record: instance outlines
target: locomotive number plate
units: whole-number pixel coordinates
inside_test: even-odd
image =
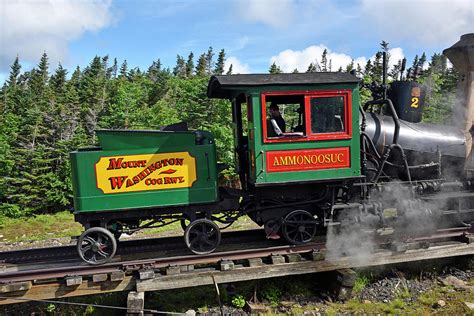
[[[174,153],[151,154],[139,155],[122,155],[102,157],[95,165],[97,187],[105,194],[129,192],[155,190],[159,190],[191,187],[196,179],[196,167],[195,158],[191,156],[188,152],[176,152]]]
[[[338,148],[326,148],[322,149],[300,150],[270,151],[266,153],[266,166],[267,172],[280,172],[299,171],[314,170],[338,168],[346,168],[350,167],[350,154],[349,147],[342,147]]]

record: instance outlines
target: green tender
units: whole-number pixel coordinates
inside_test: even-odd
[[[75,212],[83,212],[104,211],[149,208],[154,208],[214,202],[218,200],[216,151],[213,134],[204,131],[188,132],[146,131],[115,130],[98,130],[99,147],[85,148],[70,153],[71,159]],[[180,188],[106,194],[98,188],[95,169],[95,164],[103,157],[129,155],[140,155],[170,153],[185,152],[195,158],[197,179],[190,188]]]

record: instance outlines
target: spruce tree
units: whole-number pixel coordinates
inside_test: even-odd
[[[50,79],[50,83],[55,93],[59,95],[64,91],[65,86],[66,82],[67,70],[63,68],[62,64],[60,62],[55,72],[51,77]]]
[[[184,58],[180,55],[178,53],[177,58],[176,65],[173,70],[173,74],[176,76],[183,78],[187,77],[186,76],[186,66]]]
[[[222,50],[220,51],[218,57],[214,71],[214,74],[221,75],[224,73],[225,57],[225,53],[224,49],[220,49]]]
[[[306,71],[308,73],[317,72],[321,69],[319,69],[319,66],[316,61],[316,63],[311,62]]]
[[[186,64],[186,77],[188,78],[192,77],[194,68],[194,62],[193,60],[194,56],[193,52],[190,52],[188,56],[188,58]]]
[[[350,63],[346,66],[345,72],[349,72],[353,70],[354,68],[354,59],[352,59]]]
[[[10,67],[11,71],[10,72],[9,78],[7,81],[8,86],[16,86],[18,77],[20,74],[21,66],[19,62],[19,59],[18,54],[15,59],[13,64]]]
[[[199,58],[197,63],[195,72],[197,76],[201,77],[206,76],[206,71],[207,63],[206,56],[205,54],[201,54]]]
[[[229,67],[228,71],[227,71],[226,75],[232,75],[233,69],[233,65],[232,63]]]
[[[49,76],[48,70],[49,64],[48,57],[46,52],[44,52],[37,67],[32,69],[31,74],[31,80],[30,84],[32,92],[37,95],[42,95],[43,92],[49,79],[48,74]]]
[[[118,78],[125,79],[129,78],[128,77],[128,65],[127,60],[124,60],[124,61],[121,66],[119,72],[119,74]]]
[[[322,72],[326,72],[328,71],[328,67],[327,52],[328,54],[327,49],[324,49],[321,58],[321,70]]]
[[[283,72],[279,66],[274,62],[273,62],[269,69],[269,73],[272,74],[278,74]]]
[[[162,67],[160,59],[156,60],[158,61],[153,61],[151,66],[148,69],[146,75],[147,73],[147,76],[151,81],[156,82],[160,73],[162,69],[160,68]]]
[[[213,48],[211,47],[209,47],[207,53],[205,54],[206,68],[206,75],[211,75],[214,67],[214,63],[213,59],[214,55]]]

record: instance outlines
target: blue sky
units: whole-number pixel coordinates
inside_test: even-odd
[[[71,72],[76,66],[85,67],[95,55],[116,57],[119,63],[126,59],[129,66],[145,69],[158,57],[164,65],[171,68],[175,65],[177,53],[185,57],[192,51],[196,58],[211,45],[216,53],[222,48],[226,51],[227,65],[233,64],[234,73],[265,73],[274,61],[286,71],[292,71],[295,67],[304,72],[310,63],[319,59],[323,49],[328,48],[334,71],[354,59],[362,65],[377,52],[381,40],[389,41],[392,50],[392,63],[404,56],[411,60],[415,54],[426,52],[428,56],[441,51],[456,42],[462,34],[474,32],[474,1],[464,0],[360,0],[356,1],[302,0],[140,0],[134,1],[128,0],[3,0],[0,4],[0,82],[3,82],[17,54],[25,71],[37,64],[42,53],[46,51],[50,58],[51,70],[55,69],[59,61]]]

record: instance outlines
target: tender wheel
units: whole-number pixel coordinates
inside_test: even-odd
[[[106,263],[114,256],[117,249],[117,243],[112,233],[107,229],[100,227],[94,227],[86,230],[78,239],[77,246],[78,253],[82,260],[91,265],[98,265]]]
[[[194,253],[200,255],[212,253],[218,246],[221,238],[221,234],[218,226],[213,222],[207,219],[197,219],[189,224],[186,229],[184,235],[186,246]]]
[[[307,243],[311,241],[314,236],[316,232],[317,227],[317,223],[313,216],[309,212],[302,210],[295,210],[286,215],[283,221],[282,230],[283,235],[287,242],[298,245]]]

